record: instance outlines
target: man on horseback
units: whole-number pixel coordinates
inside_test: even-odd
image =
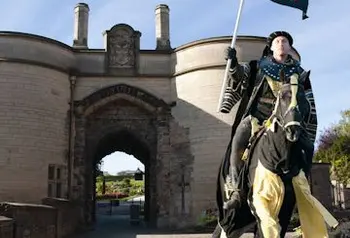
[[[226,59],[230,58],[232,61],[229,73],[229,78],[221,108],[221,113],[228,113],[238,101],[244,97],[248,97],[246,105],[241,105],[235,120],[239,120],[238,126],[232,130],[234,134],[232,140],[230,160],[230,169],[229,174],[226,179],[226,183],[231,185],[231,191],[230,200],[236,203],[240,201],[239,187],[238,185],[241,169],[244,162],[242,157],[249,143],[252,133],[252,123],[257,122],[257,125],[261,125],[271,116],[276,100],[276,82],[280,81],[281,69],[287,78],[296,73],[303,82],[298,82],[303,85],[311,108],[310,113],[305,122],[306,129],[308,133],[307,138],[310,144],[313,144],[316,136],[317,122],[316,113],[311,85],[309,78],[300,77],[306,73],[300,65],[300,62],[294,59],[291,55],[293,40],[292,36],[288,33],[284,31],[277,31],[270,34],[267,39],[267,43],[262,56],[258,62],[254,62],[239,64],[237,59],[235,50],[229,47],[226,52]],[[252,93],[247,92],[248,86],[252,86]],[[242,99],[240,104],[244,103]]]
[[[250,146],[256,136],[256,131],[266,123],[272,115],[275,107],[282,75],[284,79],[297,75],[298,84],[302,86],[308,104],[309,112],[303,119],[302,124],[304,131],[299,140],[308,148],[307,150],[313,152],[313,146],[316,134],[317,124],[317,120],[315,107],[309,75],[300,65],[300,62],[291,56],[292,52],[293,39],[291,35],[284,31],[277,31],[270,34],[261,58],[257,61],[252,61],[248,63],[238,63],[235,50],[229,47],[226,52],[226,59],[231,59],[231,64],[228,76],[229,77],[220,111],[228,114],[237,103],[237,110],[235,119],[232,128],[231,139],[227,148],[225,157],[221,164],[218,179],[217,199],[219,212],[219,224],[213,235],[214,238],[221,233],[222,228],[229,237],[234,237],[245,230],[247,225],[252,223],[255,218],[251,216],[246,202],[247,194],[246,186],[247,182],[243,168],[245,164]]]

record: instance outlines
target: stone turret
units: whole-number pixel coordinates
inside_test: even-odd
[[[89,10],[89,6],[85,3],[79,3],[75,6],[74,10],[75,14],[74,23],[74,36],[73,47],[76,48],[88,48],[88,28]]]
[[[155,25],[156,33],[156,49],[159,50],[166,50],[171,49],[170,42],[170,37],[169,16],[169,8],[166,4],[161,4],[156,7],[155,12],[155,19],[156,27]]]

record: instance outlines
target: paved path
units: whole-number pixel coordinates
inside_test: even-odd
[[[112,215],[129,215],[130,213],[130,204],[132,203],[122,202],[121,202],[119,206],[110,206],[110,204],[109,203],[105,203],[101,204],[100,205],[97,209],[97,211],[96,211],[98,215],[110,215],[112,212]]]
[[[138,225],[131,225],[129,221],[129,215],[118,215],[110,216],[105,215],[98,216],[98,219],[96,227],[94,231],[85,233],[73,238],[136,238],[138,234],[147,234],[148,229],[142,224]]]
[[[98,222],[94,231],[88,232],[72,238],[211,238],[211,234],[163,234],[158,231],[153,231],[147,228],[143,224],[137,225],[131,225],[129,221],[129,215],[118,215],[110,216],[104,215],[106,216],[98,216]],[[254,236],[251,234],[246,234],[241,238],[251,238]],[[294,237],[290,234],[285,237],[289,238]]]
[[[72,237],[73,238],[211,238],[211,234],[166,234],[162,233],[158,230],[152,230],[148,228],[142,223],[135,225],[131,225],[129,218],[128,208],[127,204],[121,204],[121,206],[113,208],[113,214],[119,214],[117,215],[97,215],[97,223],[94,231],[89,232]],[[246,234],[241,238],[248,238],[253,237],[253,234]],[[285,237],[291,238],[293,236],[289,235]]]

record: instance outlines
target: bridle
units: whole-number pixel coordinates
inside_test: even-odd
[[[304,128],[301,123],[301,121],[297,121],[293,120],[286,123],[286,119],[289,114],[294,113],[300,115],[300,118],[302,118],[301,114],[297,100],[297,96],[299,84],[298,81],[298,76],[297,74],[293,74],[290,78],[290,83],[288,83],[291,87],[292,98],[287,110],[282,114],[282,110],[280,102],[282,95],[282,90],[283,84],[277,95],[277,98],[275,102],[275,106],[270,118],[269,119],[272,124],[278,124],[276,125],[278,125],[284,130],[290,126],[294,125],[304,129]],[[272,131],[274,127],[274,126],[275,125],[272,125]]]

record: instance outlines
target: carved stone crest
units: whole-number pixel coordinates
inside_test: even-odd
[[[134,40],[128,31],[124,29],[120,29],[122,30],[116,31],[114,35],[110,36],[109,40],[110,46],[109,51],[110,49],[109,56],[109,63],[110,67],[133,67],[135,64],[135,59],[133,43]]]
[[[137,66],[137,57],[139,49],[139,44],[140,32],[132,30],[133,28],[125,24],[118,24],[111,28],[111,30],[106,32],[107,52],[106,58],[106,62],[107,72],[114,74],[118,74],[122,75],[134,73]]]

